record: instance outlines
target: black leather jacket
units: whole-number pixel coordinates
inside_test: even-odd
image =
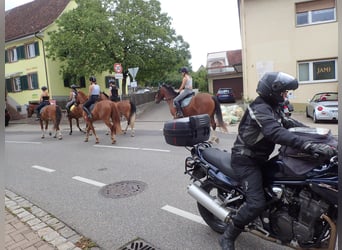
[[[295,135],[287,130],[288,128],[295,127],[306,127],[305,125],[284,115],[280,106],[278,105],[272,106],[265,101],[262,97],[258,96],[249,106],[245,112],[239,124],[238,135],[236,140],[232,149],[232,153],[235,154],[245,155],[260,160],[267,160],[274,149],[276,144],[285,145],[300,149],[306,140],[306,138]]]

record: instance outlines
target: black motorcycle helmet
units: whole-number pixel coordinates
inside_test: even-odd
[[[179,69],[179,73],[189,73],[188,68],[186,67],[181,67],[183,68]]]
[[[263,75],[263,77],[259,80],[258,85],[256,91],[261,97],[271,104],[279,104],[285,101],[284,100],[282,93],[288,90],[294,90],[298,88],[298,81],[293,77],[292,76],[282,72],[268,72]]]
[[[42,91],[46,91],[47,89],[47,87],[46,86],[42,86],[41,89]]]
[[[91,76],[89,79],[90,82],[96,82],[96,77],[95,76]]]

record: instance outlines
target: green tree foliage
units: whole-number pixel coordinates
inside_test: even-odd
[[[57,21],[58,29],[49,34],[51,39],[46,44],[49,58],[62,61],[61,73],[65,75],[72,75],[76,77],[87,76],[105,71],[113,72],[113,63],[120,62],[125,70],[132,67],[139,67],[137,78],[140,84],[160,81],[165,78],[169,72],[176,71],[183,65],[187,65],[190,58],[189,44],[185,42],[181,36],[177,36],[171,26],[171,21],[167,14],[161,12],[159,0],[77,0],[78,7],[64,14]]]

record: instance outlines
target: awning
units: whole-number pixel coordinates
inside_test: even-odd
[[[7,74],[5,75],[5,79],[9,79],[15,77],[20,76],[24,73],[22,72],[15,72],[13,73]]]

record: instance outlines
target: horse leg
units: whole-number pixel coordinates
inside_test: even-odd
[[[131,133],[131,137],[134,137],[135,135],[134,124],[135,126],[135,114],[133,114],[130,120]]]
[[[115,136],[115,132],[114,132],[115,130],[114,123],[112,124],[109,119],[105,121],[104,121],[108,128],[110,129],[111,135],[112,144],[115,144],[116,142]]]
[[[88,142],[89,136],[89,132],[91,128],[89,124],[90,123],[87,123],[86,132],[86,136],[84,141],[87,142]]]
[[[79,119],[77,118],[75,118],[77,127],[78,127],[79,131],[85,133],[85,131],[83,131],[80,127],[79,123]]]
[[[41,133],[42,131],[41,138],[44,139],[45,137],[45,133],[42,119],[40,119]]]
[[[72,135],[72,118],[70,117],[70,113],[68,117],[70,129],[69,135]]]
[[[216,142],[217,144],[219,143],[219,139],[216,135],[216,130],[215,132],[216,127],[216,123],[214,118],[211,118],[211,130],[210,135],[211,133],[210,140],[208,140],[212,143]]]

